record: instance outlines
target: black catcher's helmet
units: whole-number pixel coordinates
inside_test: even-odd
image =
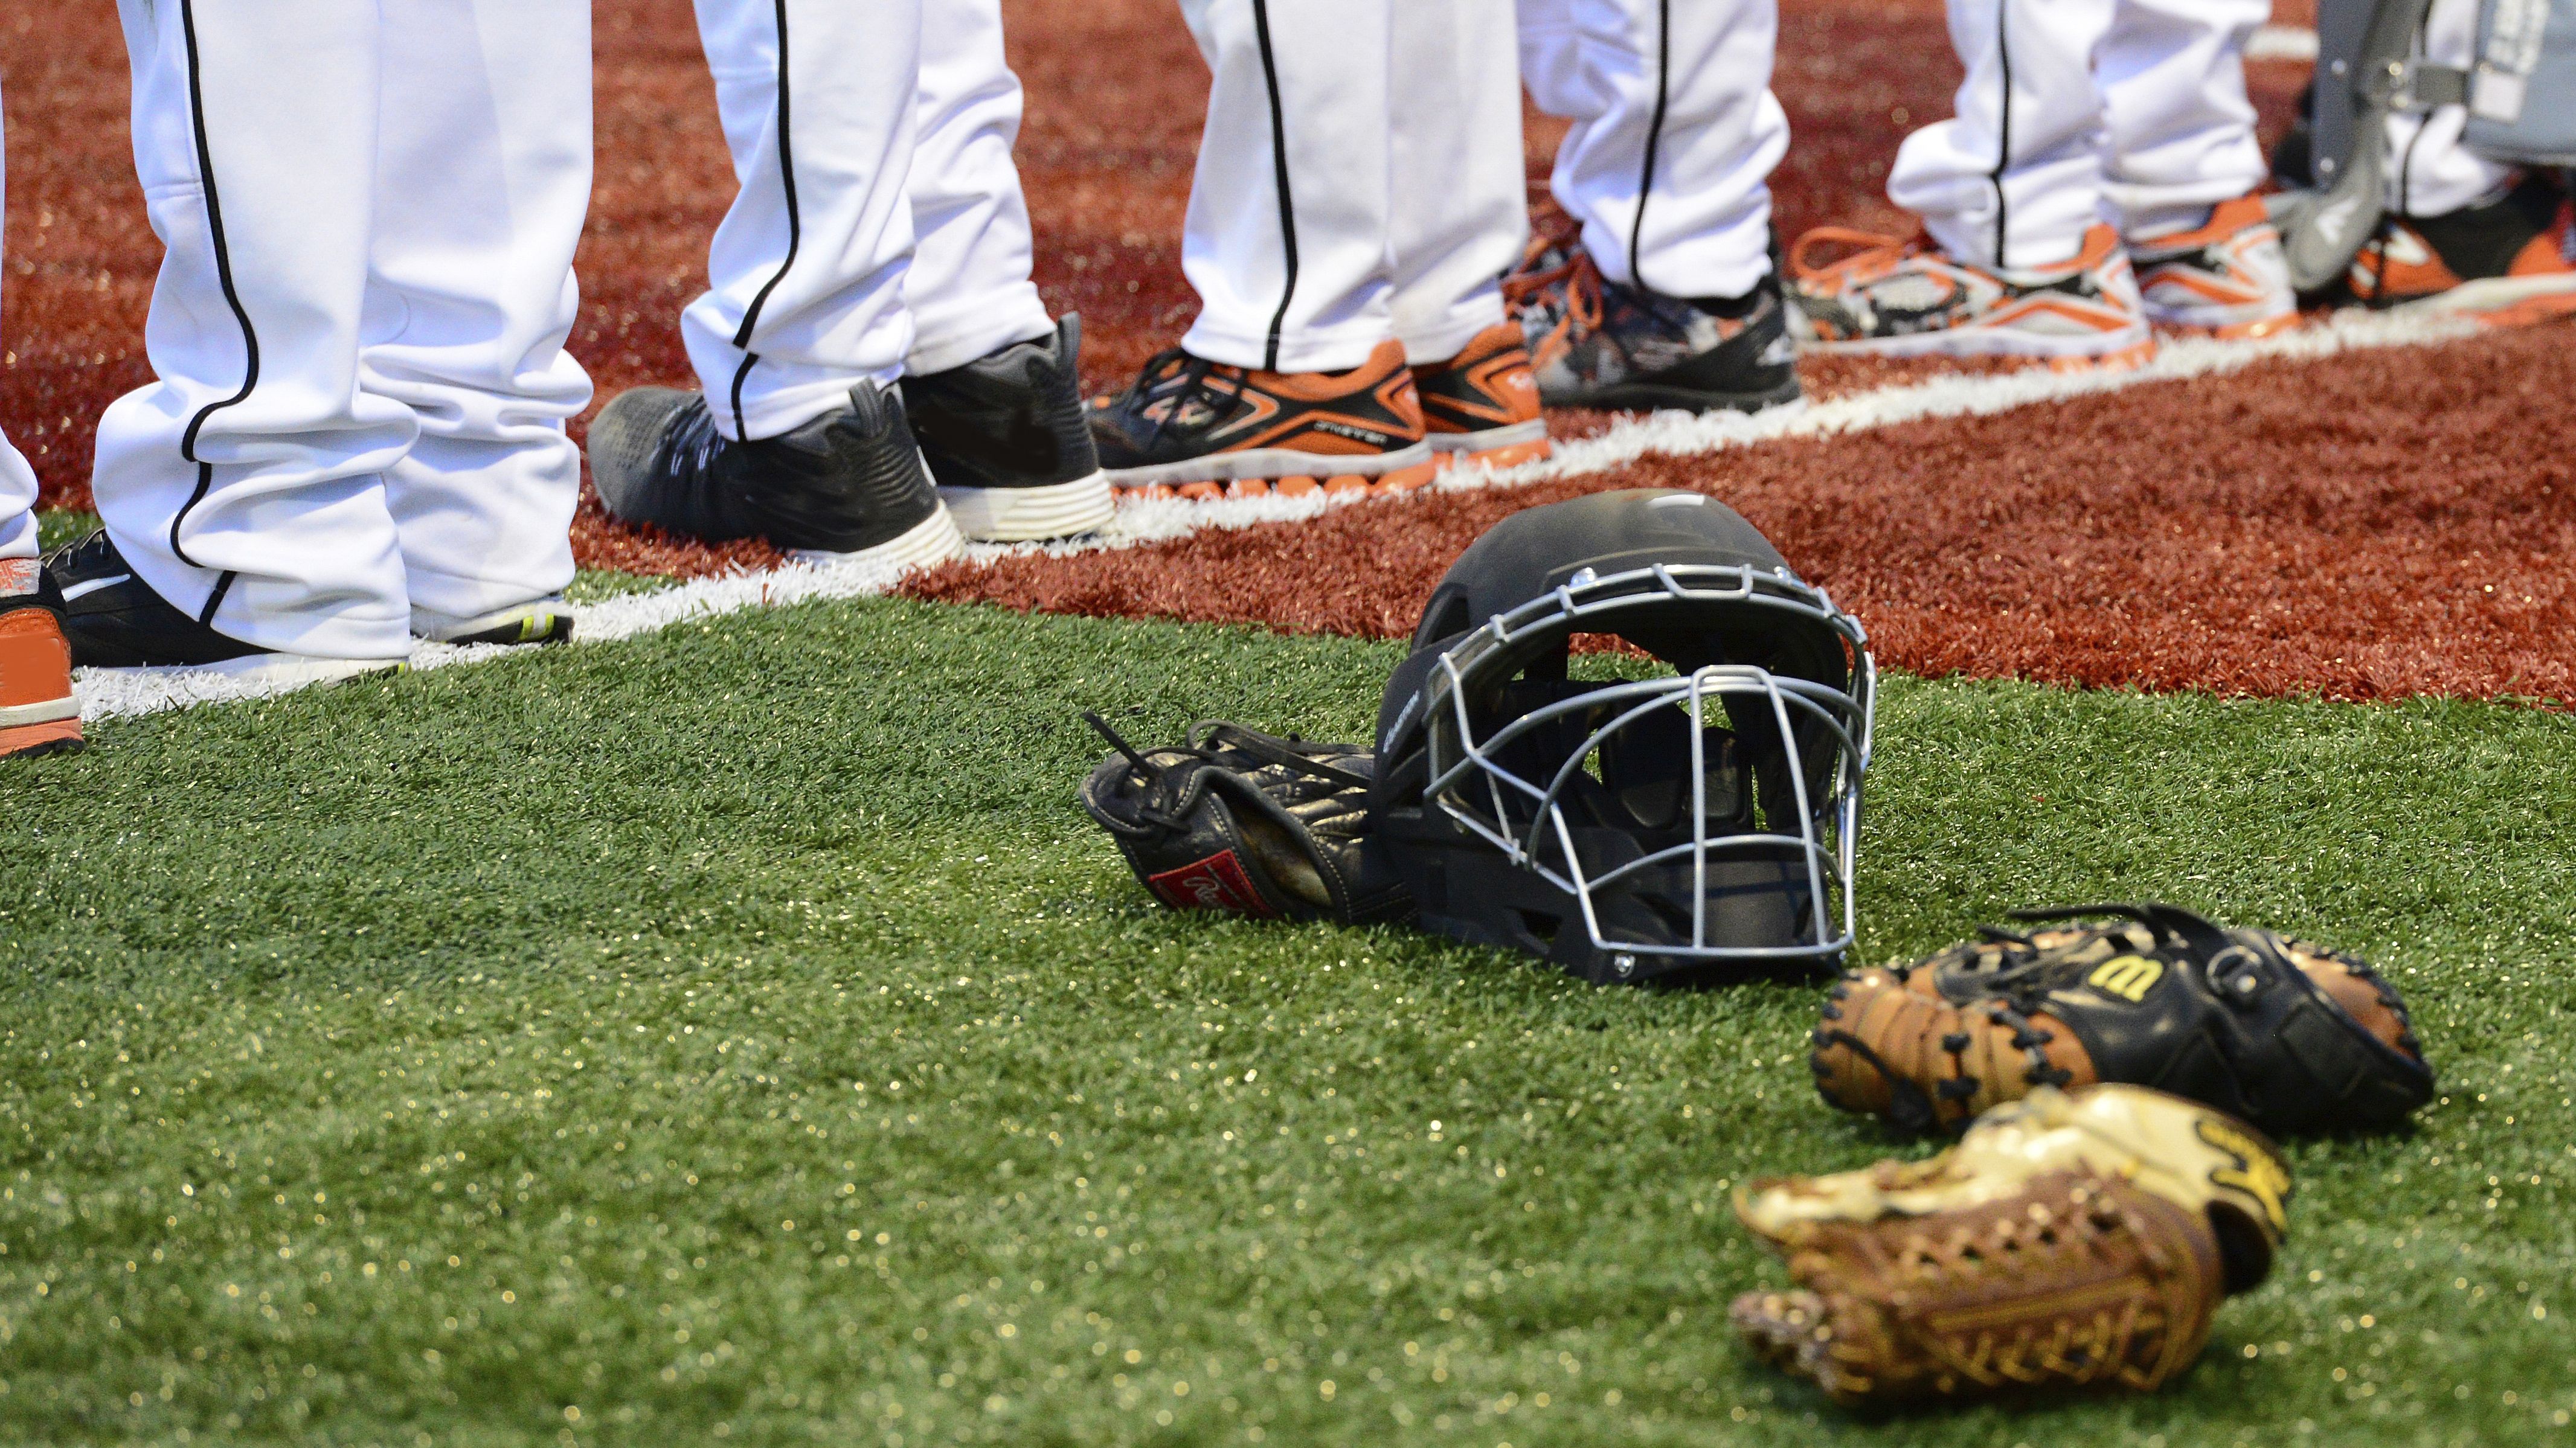
[[[1594,982],[1639,982],[1720,967],[1835,963],[1852,938],[1851,870],[1871,725],[1874,672],[1861,626],[1793,573],[1762,535],[1731,509],[1697,492],[1640,489],[1595,495],[1512,515],[1471,545],[1444,576],[1382,701],[1372,804],[1379,840],[1413,888],[1425,926],[1467,941],[1521,949]],[[1665,666],[1605,651],[1585,655],[1584,678],[1569,677],[1574,635],[1612,635]]]

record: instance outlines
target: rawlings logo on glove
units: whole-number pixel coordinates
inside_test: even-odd
[[[1137,878],[1171,909],[1213,909],[1260,918],[1327,919],[1348,925],[1407,920],[1414,914],[1411,898],[1394,872],[1380,860],[1371,840],[1366,801],[1375,759],[1360,747],[1285,739],[1222,722],[1198,724],[1184,746],[1138,751],[1095,713],[1083,717],[1116,749],[1082,785],[1083,804],[1116,841]]]

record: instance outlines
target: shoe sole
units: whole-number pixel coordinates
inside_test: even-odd
[[[2303,318],[2295,311],[2248,321],[2213,325],[2185,320],[2152,319],[2152,325],[2158,334],[2171,337],[2222,340],[2254,340],[2287,332],[2302,326]]]
[[[2152,358],[2156,342],[2143,319],[2135,328],[2098,337],[2063,337],[1998,330],[1940,330],[1886,338],[1803,342],[1802,349],[1820,353],[1896,357],[1953,356],[2024,356],[2059,362],[2088,362],[2104,365],[2134,365]]]
[[[977,541],[1014,542],[1053,539],[1097,531],[1113,519],[1116,500],[1107,474],[1097,471],[1088,477],[1066,483],[1018,488],[941,487],[938,491],[963,536]]]
[[[1123,493],[1139,493],[1158,485],[1171,486],[1238,481],[1286,481],[1324,479],[1333,484],[1356,479],[1360,487],[1392,481],[1397,474],[1419,474],[1412,487],[1428,481],[1433,473],[1433,449],[1426,440],[1392,452],[1378,454],[1332,455],[1286,449],[1254,449],[1219,453],[1179,462],[1106,471],[1107,479]]]
[[[2576,312],[2576,273],[2517,278],[2510,277],[2479,279],[2420,299],[2392,304],[2380,310],[2421,315],[2466,315],[2491,326],[2519,326],[2544,321]]]
[[[942,504],[925,520],[891,541],[866,549],[849,552],[829,552],[814,550],[789,550],[788,557],[797,563],[820,567],[891,567],[903,572],[930,566],[964,556],[966,542],[949,510]]]
[[[1463,432],[1432,432],[1424,439],[1435,455],[1435,463],[1442,472],[1462,462],[1493,469],[1546,458],[1552,451],[1546,421],[1542,418],[1518,424]]]
[[[21,706],[0,713],[14,716],[28,710],[68,710],[54,717],[0,725],[0,758],[20,758],[75,751],[85,747],[75,699],[66,699],[37,705]]]
[[[1802,386],[1794,379],[1768,391],[1741,393],[1718,393],[1647,382],[1620,383],[1595,390],[1545,398],[1547,406],[1616,411],[1761,412],[1796,403],[1802,398]]]
[[[577,616],[566,605],[550,602],[544,605],[524,605],[438,626],[423,627],[423,615],[416,609],[412,621],[415,636],[454,646],[493,645],[542,645],[568,642],[575,632]]]

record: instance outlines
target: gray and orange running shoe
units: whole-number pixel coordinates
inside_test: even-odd
[[[2055,265],[2027,268],[1992,267],[1950,257],[1922,237],[1905,239],[1830,227],[1809,232],[1791,249],[1791,292],[1807,344],[1819,350],[1901,356],[1946,355],[2022,355],[2078,366],[2136,365],[2151,358],[2155,347],[2130,261],[2113,227],[2098,224],[2089,230],[2077,255]],[[1830,261],[1817,258],[1838,249],[1843,253]]]
[[[2295,326],[2299,311],[2281,238],[2261,197],[2251,194],[2218,204],[2199,227],[2144,239],[2133,237],[2126,242],[2144,312],[2156,327],[2227,339],[2257,339]]]

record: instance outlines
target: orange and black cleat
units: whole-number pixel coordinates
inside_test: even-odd
[[[2370,307],[2453,314],[2500,326],[2522,325],[2576,313],[2576,265],[2569,260],[2572,220],[2566,197],[2543,173],[2533,172],[2498,200],[2436,217],[2389,216],[2349,264],[2348,285],[2354,298]]]
[[[1174,348],[1154,357],[1125,394],[1093,400],[1089,422],[1109,481],[1127,496],[1208,498],[1353,491],[1404,491],[1430,482],[1437,470],[1413,376],[1400,345],[1390,339],[1359,367],[1337,372],[1283,373],[1214,363]]]
[[[1461,464],[1496,469],[1547,458],[1551,449],[1522,325],[1506,321],[1477,334],[1457,355],[1443,362],[1414,365],[1412,373],[1420,398],[1427,439],[1442,469]]]
[[[62,603],[59,592],[36,559],[0,560],[0,757],[27,756],[79,749],[83,743],[78,704],[71,681],[71,651],[61,626]]]

